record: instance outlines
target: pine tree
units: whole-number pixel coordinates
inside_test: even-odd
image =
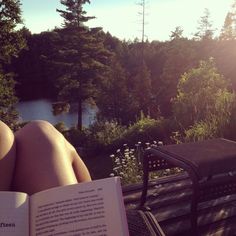
[[[151,79],[151,75],[150,71],[146,65],[144,61],[137,70],[135,75],[131,79],[133,82],[133,87],[131,91],[131,92],[133,95],[133,97],[138,104],[139,112],[141,112],[142,111],[145,116],[149,115],[150,113],[150,109],[152,98]]]
[[[224,24],[221,30],[220,39],[223,40],[232,40],[236,39],[236,2],[235,0],[231,7],[231,9],[227,14],[225,18]]]
[[[25,45],[25,41],[20,30],[15,29],[17,25],[22,23],[20,5],[20,1],[16,0],[2,0],[0,3],[0,119],[12,127],[17,118],[17,113],[14,107],[17,100],[14,89],[15,84],[14,79],[14,74],[9,71],[8,66],[11,61],[12,57],[17,57],[19,52]]]
[[[64,24],[62,29],[58,29],[59,38],[57,52],[57,63],[61,68],[62,73],[59,79],[59,100],[70,103],[76,102],[78,105],[78,129],[82,130],[82,108],[83,102],[96,96],[96,82],[103,78],[103,74],[106,70],[106,64],[109,60],[109,53],[104,49],[101,34],[101,28],[90,28],[85,25],[87,21],[95,17],[86,16],[86,11],[83,10],[83,4],[91,2],[88,0],[61,0],[61,2],[66,8],[66,10],[57,10],[64,19]]]
[[[208,40],[213,38],[214,33],[215,29],[212,28],[212,23],[210,19],[210,11],[206,8],[205,7],[204,14],[200,19],[199,22],[198,31],[195,35],[197,39],[204,40]]]
[[[182,27],[178,26],[177,26],[174,31],[171,31],[170,39],[173,40],[183,38],[183,31]]]
[[[122,124],[126,124],[135,119],[135,113],[137,105],[137,101],[132,98],[132,94],[128,92],[127,83],[127,73],[117,60],[118,59],[113,59],[112,66],[112,70],[110,70],[107,76],[107,80],[103,84],[100,90],[99,98],[98,102],[99,114],[107,119],[111,120],[115,120],[121,122]]]

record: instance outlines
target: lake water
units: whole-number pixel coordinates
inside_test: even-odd
[[[53,124],[55,124],[59,122],[64,122],[67,127],[75,126],[77,123],[77,113],[75,112],[71,112],[54,116],[52,112],[52,103],[50,100],[44,99],[38,99],[40,100],[27,101],[23,102],[19,102],[16,107],[19,113],[20,119],[20,121],[28,121],[41,119],[42,120],[46,120]],[[87,127],[94,122],[97,110],[93,107],[85,103],[84,107],[83,116],[82,118],[83,126]]]

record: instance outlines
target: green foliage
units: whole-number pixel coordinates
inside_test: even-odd
[[[23,122],[19,122],[15,123],[13,127],[12,128],[13,132],[15,132],[22,128],[29,123],[29,121],[25,121]]]
[[[91,125],[89,129],[90,135],[90,144],[91,148],[96,149],[100,149],[100,150],[104,149],[105,150],[108,146],[112,146],[116,141],[122,138],[124,133],[125,133],[125,127],[121,125],[116,121],[98,121]]]
[[[85,135],[82,129],[82,136],[86,139],[78,141],[74,138],[75,143],[93,144],[91,146],[100,148],[111,145],[115,147],[127,142],[134,143],[140,141],[147,142],[153,139],[169,140],[169,136],[172,134],[172,140],[196,139],[195,135],[201,137],[211,137],[210,132],[218,136],[228,135],[233,137],[234,120],[235,115],[231,113],[234,101],[234,95],[231,91],[236,91],[235,73],[236,41],[233,37],[235,29],[235,3],[226,16],[222,40],[212,39],[214,31],[211,24],[209,11],[207,9],[199,23],[198,40],[183,38],[183,28],[178,27],[172,32],[170,40],[165,42],[154,41],[141,44],[138,40],[130,41],[122,41],[108,33],[104,33],[100,28],[89,28],[85,24],[94,17],[86,16],[83,6],[91,1],[82,0],[62,0],[63,10],[58,10],[64,20],[63,27],[50,31],[32,35],[27,29],[22,29],[21,34],[28,40],[28,50],[22,50],[18,61],[6,69],[14,67],[19,75],[17,85],[20,99],[28,99],[52,96],[63,103],[56,103],[56,112],[68,111],[68,104],[74,102],[78,103],[78,123],[82,122],[82,103],[88,99],[96,103],[99,109],[99,116],[106,120],[116,120],[118,125],[126,125],[125,131],[109,132],[106,126],[104,131],[100,130],[96,136],[95,131],[87,130]],[[6,68],[6,64],[12,56],[17,56],[19,50],[23,44],[17,44],[17,40],[8,41],[19,31],[13,30],[11,36],[3,37],[5,41],[1,45],[3,62],[1,66]],[[204,61],[206,65],[197,66],[198,62],[212,56],[216,59],[217,71],[215,65],[210,66],[210,62]],[[137,120],[141,110],[147,118]],[[20,1],[5,1],[0,4],[15,3]],[[8,91],[14,95],[14,86]],[[7,70],[5,70],[2,78],[6,78]],[[217,125],[217,132],[211,127]],[[6,29],[0,27],[1,36],[4,35],[1,30]],[[173,130],[177,131],[176,135],[171,133]],[[176,118],[171,120],[173,113]],[[182,81],[181,75],[187,81]],[[173,121],[178,121],[178,127]],[[3,48],[3,44],[9,45]],[[12,104],[16,101],[12,99]],[[98,125],[104,128],[102,124]],[[157,118],[161,116],[165,118]]]
[[[9,71],[8,65],[11,61],[12,57],[16,57],[21,49],[25,46],[25,42],[20,31],[18,31],[15,29],[17,25],[21,23],[20,1],[14,0],[2,0],[0,3],[0,119],[7,124],[12,128],[17,119],[18,114],[15,109],[15,104],[17,100],[14,89],[15,87],[14,74]]]
[[[178,94],[174,102],[173,107],[174,115],[178,124],[180,125],[182,131],[184,131],[185,138],[187,141],[194,140],[201,140],[205,138],[210,138],[223,135],[225,129],[229,123],[234,101],[235,95],[227,90],[228,84],[222,75],[219,74],[215,66],[213,58],[212,58],[207,61],[201,61],[199,67],[192,69],[181,77],[178,86]]]
[[[115,149],[113,148],[117,146],[117,140],[120,140],[125,132],[125,126],[122,126],[117,123],[119,122],[113,121],[97,121],[92,125],[88,128],[81,131],[76,128],[77,127],[72,127],[72,128],[63,132],[66,138],[76,147],[80,148],[84,148],[86,157],[87,156],[91,156],[98,155],[98,153],[106,153],[110,151]]]
[[[212,28],[212,23],[210,19],[210,13],[209,9],[205,8],[204,13],[204,14],[199,21],[198,30],[199,31],[195,34],[196,38],[200,39],[201,40],[209,40],[213,38],[214,33],[215,29]]]
[[[109,120],[119,120],[122,124],[126,124],[133,120],[135,116],[135,112],[137,112],[137,103],[128,89],[127,80],[127,74],[118,61],[114,59],[112,62],[112,68],[107,75],[107,79],[100,85],[100,91],[98,97],[96,101],[99,111],[99,116],[104,117]]]
[[[67,128],[64,122],[59,122],[53,126],[60,132],[63,133],[67,130]]]
[[[120,125],[117,121],[99,121],[92,125],[88,130],[89,134],[89,139],[90,141],[88,147],[92,148],[92,149],[106,152],[114,150],[118,148],[125,143],[130,146],[131,146],[135,143],[141,142],[145,143],[147,142],[151,142],[155,140],[160,140],[165,142],[169,142],[169,136],[171,128],[169,125],[169,121],[165,120],[161,118],[157,120],[141,115],[141,116],[134,124],[127,126],[129,127]]]
[[[154,141],[150,143],[146,143],[144,146],[140,141],[136,145],[135,143],[135,148],[130,148],[130,146],[126,144],[124,144],[122,148],[116,150],[115,154],[110,155],[111,160],[112,158],[113,166],[113,172],[109,175],[112,176],[119,176],[123,185],[138,183],[142,182],[143,174],[143,168],[142,164],[143,160],[143,154],[145,150],[146,149],[150,147],[158,147],[158,145],[163,145],[162,141],[158,143]],[[176,174],[182,171],[180,168],[172,168],[170,169],[160,170],[150,173],[150,179],[154,179],[165,176]]]
[[[18,114],[16,110],[15,109],[15,105],[17,101],[17,99],[14,94],[14,90],[15,82],[12,77],[12,74],[6,74],[4,75],[0,73],[0,120],[1,120],[5,123],[12,128],[16,122],[18,117]]]
[[[221,30],[220,39],[223,40],[235,40],[236,38],[236,17],[235,19],[236,13],[236,1],[233,3],[230,10],[227,14],[225,18],[224,24]]]
[[[53,114],[56,115],[63,113],[65,113],[69,112],[70,108],[70,105],[68,103],[62,102],[54,102],[56,103],[52,103]]]
[[[87,129],[80,131],[75,128],[70,129],[70,130],[65,132],[65,135],[71,143],[77,147],[83,147],[87,149],[90,153],[106,153],[111,152],[115,150],[125,143],[131,146],[135,143],[141,142],[145,143],[152,142],[155,140],[160,141],[169,142],[169,135],[171,131],[170,122],[161,118],[157,120],[142,116],[135,124],[129,126],[129,127],[121,125],[116,121],[110,121],[102,120],[98,121],[93,124]]]
[[[220,39],[223,40],[230,40],[235,39],[235,33],[236,33],[234,28],[233,27],[235,23],[234,16],[231,12],[228,12],[226,17],[225,20],[223,27],[221,31]]]
[[[51,32],[46,32],[36,35],[28,35],[29,50],[23,52],[19,59],[16,72],[19,76],[17,87],[22,91],[18,93],[21,98],[32,98],[32,96],[43,97],[52,95],[55,100],[55,87],[57,87],[57,92],[60,101],[68,103],[73,101],[77,102],[78,94],[84,99],[90,97],[95,101],[103,118],[108,120],[113,119],[117,120],[123,125],[127,125],[134,122],[141,110],[152,118],[157,118],[160,114],[166,118],[170,118],[172,114],[172,109],[171,105],[173,100],[177,94],[177,86],[181,75],[185,72],[196,66],[200,59],[209,58],[212,54],[216,59],[217,67],[222,75],[231,81],[230,89],[236,89],[236,83],[234,77],[236,71],[234,63],[236,42],[233,40],[209,40],[206,42],[191,40],[181,37],[181,29],[177,28],[174,40],[163,42],[154,41],[150,43],[146,42],[144,45],[144,54],[145,70],[140,69],[140,54],[141,46],[139,42],[131,42],[121,41],[107,33],[106,35],[100,31],[98,39],[114,56],[111,65],[107,62],[103,64],[109,69],[108,71],[95,69],[87,62],[93,61],[96,51],[91,48],[86,52],[76,39],[73,44],[70,37],[77,37],[72,31],[64,29],[58,29]],[[54,60],[55,65],[45,63],[45,58]],[[86,60],[80,68],[80,58],[85,58]],[[81,57],[76,47],[81,48]],[[79,92],[81,87],[83,91]],[[45,56],[43,60],[42,54]],[[84,46],[87,47],[85,42]]]
[[[183,38],[183,31],[182,27],[178,26],[177,26],[174,31],[171,31],[170,39],[173,40],[174,40],[178,39]]]
[[[151,81],[151,77],[150,72],[148,68],[144,62],[136,69],[136,70],[134,75],[130,78],[133,84],[131,91],[132,95],[132,99],[137,102],[137,109],[135,113],[136,117],[138,115],[141,110],[145,115],[149,115],[152,99]]]
[[[21,51],[18,58],[13,61],[12,65],[17,76],[16,79],[18,83],[16,85],[16,91],[19,97],[23,100],[31,100],[43,98],[48,98],[52,100],[56,100],[56,96],[57,86],[56,79],[61,73],[62,68],[56,67],[53,63],[49,63],[47,59],[48,58],[53,55],[55,47],[54,45],[56,40],[58,39],[58,35],[55,31],[49,32],[50,31],[42,32],[39,34],[32,34],[26,29],[24,29],[24,34],[26,38],[27,42],[27,48]]]
[[[235,133],[236,127],[236,103],[234,102],[232,109],[231,115],[230,117],[229,124],[225,127],[224,132],[224,137],[232,140],[236,140],[236,131]]]
[[[133,143],[144,142],[151,142],[154,140],[158,141],[159,140],[166,142],[169,138],[169,132],[168,121],[161,117],[158,119],[154,119],[141,115],[140,119],[137,120],[134,124],[129,126],[122,139],[122,142],[132,146]]]
[[[196,123],[187,130],[185,130],[184,134],[185,134],[184,138],[184,142],[190,142],[201,141],[214,138],[218,136],[217,121],[214,119],[207,121],[200,121],[197,123]]]
[[[124,185],[141,182],[143,173],[141,160],[137,157],[141,154],[134,149],[130,149],[125,143],[123,150],[119,149],[117,150],[115,156],[114,154],[110,155],[110,158],[112,158],[113,164],[113,173],[109,176],[119,176],[121,179],[122,184]]]
[[[95,97],[97,89],[96,84],[97,80],[101,79],[103,74],[106,69],[105,65],[107,62],[110,54],[105,49],[103,45],[103,40],[101,36],[101,28],[93,28],[91,29],[85,25],[87,21],[95,17],[86,16],[86,11],[84,11],[83,6],[86,3],[90,3],[90,0],[61,0],[61,2],[66,8],[66,10],[57,10],[64,19],[64,24],[62,29],[55,30],[58,36],[58,37],[55,41],[55,53],[53,56],[54,64],[61,68],[61,73],[57,80],[58,86],[58,100],[70,103],[75,102],[78,104],[78,128],[82,131],[82,103],[86,100]]]
[[[215,66],[213,59],[209,59],[208,61],[201,61],[199,67],[192,69],[188,72],[182,75],[178,85],[178,95],[174,101],[173,108],[175,117],[177,121],[181,126],[186,128],[192,125],[201,121],[207,120],[211,120],[211,117],[213,117],[217,120],[219,124],[223,124],[228,121],[230,115],[234,94],[233,94],[227,90],[227,82],[222,75],[219,74]]]
[[[88,134],[87,130],[83,130],[81,131],[76,128],[77,127],[73,127],[69,130],[67,130],[63,132],[63,133],[66,138],[73,146],[78,148],[81,147],[88,147],[89,140],[88,135]]]
[[[21,17],[20,2],[19,0],[2,0],[0,3],[0,36],[1,34],[0,41],[0,71],[3,67],[3,64],[6,64],[10,62],[12,57],[16,57],[21,49],[25,47],[25,42],[22,36],[22,34],[20,30],[15,30],[16,26],[22,23]]]
[[[177,86],[180,76],[186,71],[195,66],[198,60],[197,49],[198,46],[196,42],[189,40],[185,38],[178,38],[171,41],[162,46],[162,50],[161,55],[163,57],[162,62],[163,63],[161,73],[159,77],[152,79],[154,80],[152,84],[154,85],[153,89],[153,93],[156,97],[156,102],[159,106],[162,115],[166,117],[170,117],[172,113],[171,101],[176,97],[177,91]]]

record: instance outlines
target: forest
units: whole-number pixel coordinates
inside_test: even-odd
[[[87,16],[82,5],[90,1],[60,1],[66,10],[57,10],[64,20],[63,27],[33,35],[27,28],[16,29],[17,25],[22,22],[21,16],[20,1],[9,1],[3,0],[0,7],[0,118],[14,129],[18,128],[23,125],[18,123],[18,115],[15,109],[16,102],[21,101],[42,98],[49,98],[54,101],[53,110],[55,114],[68,111],[72,103],[77,104],[78,118],[78,125],[66,131],[62,123],[56,126],[75,146],[87,151],[85,156],[91,156],[95,153],[111,153],[124,144],[133,146],[139,142],[147,143],[160,140],[166,143],[177,143],[202,140],[217,137],[223,137],[236,140],[235,124],[236,106],[235,96],[236,84],[236,68],[235,64],[236,52],[236,0],[232,5],[231,9],[226,15],[220,35],[216,36],[210,17],[210,10],[206,9],[203,16],[199,20],[198,27],[192,38],[183,37],[183,29],[178,25],[171,33],[168,41],[141,41],[137,39],[132,41],[121,40],[104,31],[100,28],[88,28],[85,23],[94,17]],[[82,125],[82,105],[85,101],[98,106],[97,121],[86,130]]]

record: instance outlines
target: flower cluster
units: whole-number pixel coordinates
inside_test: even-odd
[[[144,151],[148,148],[153,147],[160,145],[164,145],[160,142],[153,141],[153,143],[145,143],[143,146],[141,142],[139,142],[135,144],[135,148],[131,148],[126,144],[124,144],[122,149],[118,149],[115,154],[110,155],[110,158],[112,158],[113,164],[113,173],[110,174],[110,176],[119,176],[121,179],[123,185],[128,184],[141,182],[143,173],[142,166],[142,160]]]

